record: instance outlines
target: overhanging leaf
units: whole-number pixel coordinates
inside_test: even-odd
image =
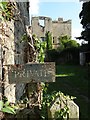
[[[9,106],[10,102],[8,101],[6,101],[4,106]]]
[[[12,108],[8,106],[4,108],[3,107],[1,111],[7,113],[12,114],[16,114],[15,110]]]
[[[4,105],[3,101],[0,101],[0,111],[3,107],[3,103]]]

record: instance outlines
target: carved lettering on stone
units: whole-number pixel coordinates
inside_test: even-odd
[[[22,65],[17,66],[17,67],[13,65],[9,66],[8,67],[8,74],[10,75],[8,75],[10,83],[23,83],[38,82],[55,82],[55,63],[53,62],[50,62],[46,63],[41,63],[43,64],[39,63],[35,63]]]

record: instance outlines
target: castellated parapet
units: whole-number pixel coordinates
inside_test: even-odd
[[[67,35],[67,36],[71,38],[71,20],[64,21],[63,18],[58,18],[58,20],[54,20],[54,21],[49,17],[41,16],[37,16],[39,17],[32,17],[32,22],[31,23],[32,29],[32,33],[37,35],[38,38],[40,38],[44,39],[46,31],[50,31],[52,33],[53,41],[52,41],[54,48],[57,48],[59,43],[58,37],[59,38],[61,36]]]
[[[53,32],[52,31],[52,19],[48,17],[45,17],[42,16],[38,17],[32,17],[32,23],[31,21],[32,29],[33,34],[36,34],[39,38],[44,37],[45,37],[46,30],[47,31]],[[43,22],[43,26],[42,24]]]

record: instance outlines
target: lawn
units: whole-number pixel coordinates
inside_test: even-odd
[[[56,82],[54,83],[49,83],[48,92],[49,93],[51,93],[53,91],[60,91],[64,93],[66,95],[68,95],[76,97],[76,99],[74,100],[77,105],[79,106],[80,112],[80,119],[88,118],[88,102],[89,104],[88,95],[88,81],[89,79],[88,74],[88,70],[87,66],[71,65],[57,65],[56,68]]]

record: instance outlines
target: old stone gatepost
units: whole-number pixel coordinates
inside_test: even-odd
[[[24,50],[25,48],[25,44],[23,41],[22,43],[20,42],[22,38],[22,37],[26,31],[26,26],[30,25],[29,24],[29,3],[27,2],[18,2],[16,3],[15,1],[15,20],[7,21],[1,21],[0,24],[0,32],[2,40],[0,43],[1,44],[0,47],[2,46],[3,52],[2,51],[3,55],[3,59],[2,62],[3,60],[4,80],[3,78],[4,84],[4,94],[8,99],[9,101],[13,103],[17,100],[19,100],[23,93],[25,86],[25,84],[9,84],[8,75],[7,66],[13,64],[11,65],[20,64],[24,64],[25,62],[25,58],[24,60],[25,54]],[[1,68],[1,48],[0,50],[0,70]],[[3,73],[0,73],[0,79],[2,74]],[[0,72],[2,72],[1,69]]]
[[[0,43],[0,101],[2,98],[2,48]]]

